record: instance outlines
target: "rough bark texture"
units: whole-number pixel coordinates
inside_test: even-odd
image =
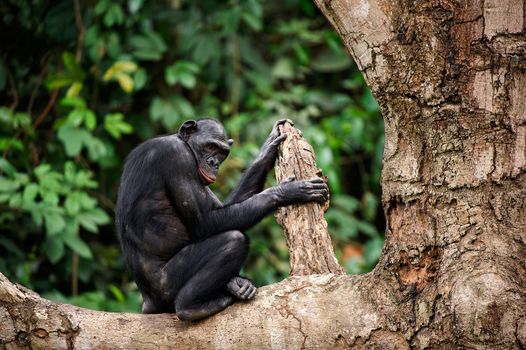
[[[526,37],[526,6],[524,0],[409,1],[365,0],[315,1],[330,20],[358,64],[381,106],[385,122],[384,166],[382,175],[383,203],[387,221],[386,242],[381,260],[374,273],[392,280],[392,287],[385,291],[391,300],[395,300],[396,311],[369,334],[387,330],[413,348],[441,348],[514,349],[526,347]],[[365,338],[352,344],[368,346],[370,339]]]
[[[526,64],[525,3],[521,0],[411,1],[363,0],[315,1],[331,21],[363,72],[381,106],[385,121],[385,140],[382,199],[387,220],[386,242],[380,262],[372,273],[360,276],[324,275],[293,277],[281,283],[265,287],[253,302],[235,305],[224,312],[197,324],[179,322],[172,315],[140,315],[101,313],[44,301],[0,278],[0,348],[165,348],[248,349],[349,348],[360,349],[526,349]]]
[[[317,203],[311,203],[289,206],[280,208],[276,215],[277,222],[281,225],[284,231],[289,249],[290,261],[290,276],[331,273],[338,274],[345,273],[335,257],[324,214],[330,203],[326,202],[323,206]],[[287,138],[280,146],[278,159],[275,169],[276,176],[278,183],[292,176],[297,180],[305,180],[323,176],[321,169],[317,168],[313,149],[302,137],[300,131],[287,123],[280,127],[280,132],[288,134]]]

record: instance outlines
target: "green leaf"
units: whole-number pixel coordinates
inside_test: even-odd
[[[51,165],[46,163],[45,163],[38,165],[34,170],[35,175],[39,178],[41,178],[47,174],[51,171]]]
[[[210,34],[206,35],[200,35],[197,40],[197,44],[194,51],[192,56],[194,61],[199,63],[202,65],[206,64],[211,58],[218,55],[221,51],[221,45],[218,37],[214,34]]]
[[[129,92],[133,91],[134,86],[134,82],[132,78],[128,75],[123,73],[119,73],[121,74],[116,74],[115,77],[117,80],[123,91],[127,92],[125,93],[131,93]]]
[[[384,239],[380,237],[376,237],[376,238],[370,240],[365,244],[364,249],[364,254],[366,261],[367,265],[373,266],[377,262],[381,255],[381,253],[384,243]]]
[[[80,130],[75,127],[71,125],[64,125],[64,127],[60,128],[58,134],[58,138],[63,142],[66,152],[68,156],[75,156],[79,154],[81,150],[82,146],[82,134]]]
[[[9,200],[9,207],[14,208],[20,208],[22,205],[22,194],[20,193],[14,193],[16,194],[12,194]]]
[[[43,202],[48,205],[57,206],[59,202],[59,195],[55,192],[47,190],[41,190],[41,194]]]
[[[12,149],[21,151],[24,150],[24,145],[21,140],[16,139],[9,137],[10,138],[0,137],[0,150]]]
[[[75,57],[72,53],[68,52],[64,52],[62,56],[64,64],[69,73],[68,75],[75,81],[80,82],[84,79],[84,75],[85,75],[83,70],[79,63],[77,63]]]
[[[70,71],[74,71],[77,69],[77,65],[75,61],[75,57],[72,53],[68,52],[64,52],[62,55],[63,62],[66,68]]]
[[[46,87],[50,90],[56,89],[71,85],[75,82],[75,79],[69,75],[63,74],[57,74],[55,75],[50,75],[46,80]]]
[[[379,235],[377,230],[375,226],[371,224],[364,221],[361,221],[357,220],[356,222],[356,226],[359,231],[371,237],[376,237]]]
[[[100,139],[95,137],[91,136],[88,142],[86,142],[86,146],[88,149],[88,155],[91,161],[99,161],[105,157],[107,157],[109,153],[109,150],[105,143]]]
[[[110,222],[110,217],[103,210],[98,208],[95,208],[89,211],[81,213],[78,217],[81,226],[87,230],[93,233],[98,233],[98,226],[106,224]]]
[[[114,3],[110,3],[108,9],[107,7],[106,13],[103,19],[103,21],[106,27],[111,27],[115,24],[119,25],[123,23],[124,21],[124,14],[122,9],[118,4]]]
[[[81,150],[84,138],[87,132],[82,129],[70,124],[64,124],[59,128],[57,136],[63,142],[66,153],[69,156],[75,156],[79,154]]]
[[[128,3],[128,8],[129,12],[133,14],[137,13],[142,6],[144,1],[145,0],[129,0]]]
[[[75,81],[68,89],[66,93],[66,97],[71,98],[69,97],[74,97],[78,96],[83,87],[83,83],[78,81]]]
[[[76,171],[75,164],[71,161],[66,161],[66,162],[64,165],[64,178],[67,182],[72,183],[74,182]]]
[[[278,60],[272,69],[272,76],[276,78],[287,79],[292,79],[294,76],[294,70],[292,62],[288,58],[283,58]]]
[[[110,284],[109,287],[110,292],[112,293],[116,300],[120,302],[124,302],[125,301],[125,297],[119,288],[112,284]]]
[[[95,5],[95,13],[96,15],[100,15],[106,11],[110,3],[110,0],[100,0],[97,3],[96,7]]]
[[[121,113],[112,113],[106,115],[104,122],[104,127],[106,131],[112,135],[115,139],[119,139],[122,134],[128,134],[133,131],[133,127],[129,124],[123,120],[125,116]]]
[[[85,109],[81,109],[78,108],[74,109],[68,114],[67,119],[67,123],[72,125],[76,127],[80,126],[81,124],[84,120]]]
[[[13,177],[17,174],[15,167],[13,167],[9,161],[3,158],[0,158],[0,170],[8,175],[8,176]]]
[[[78,253],[81,257],[88,259],[92,259],[93,257],[92,253],[89,247],[84,241],[80,239],[77,235],[73,234],[74,235],[65,235],[63,238],[65,244],[74,251]]]
[[[196,77],[192,74],[188,73],[184,72],[186,73],[181,73],[179,79],[182,85],[187,88],[190,89],[194,87],[196,83]]]
[[[66,209],[66,213],[73,216],[77,214],[80,210],[80,196],[83,194],[76,191],[68,195],[67,195],[66,199],[64,203],[64,208]]]
[[[178,81],[185,87],[190,89],[194,87],[196,82],[195,74],[199,73],[199,66],[192,62],[186,61],[179,61],[165,68],[165,79],[168,85],[175,85]]]
[[[0,192],[13,192],[17,190],[20,187],[18,183],[5,177],[1,176],[0,177]]]
[[[134,49],[133,54],[136,58],[144,60],[158,61],[162,56],[162,54],[166,51],[167,47],[162,37],[158,34],[151,30],[147,30],[144,35],[135,35],[130,37],[129,42],[133,49]]]
[[[62,215],[59,213],[55,211],[46,211],[48,212],[44,212],[45,224],[46,230],[49,235],[54,235],[58,234],[64,229],[66,224],[64,219]]]
[[[93,180],[92,179],[92,173],[89,171],[80,170],[76,173],[75,178],[73,185],[77,188],[96,188],[97,186],[97,182]]]
[[[103,80],[106,81],[114,79],[117,80],[122,89],[129,94],[133,89],[134,85],[134,81],[129,74],[135,72],[137,69],[137,64],[131,61],[119,60],[112,65],[105,73],[103,76]]]
[[[25,205],[33,204],[38,193],[39,189],[38,185],[34,183],[29,183],[25,188],[23,194],[23,201]]]
[[[92,131],[95,129],[97,121],[96,120],[96,116],[94,112],[90,110],[86,110],[84,116],[84,123],[88,130]]]
[[[56,264],[64,255],[64,245],[62,241],[59,236],[48,236],[45,241],[42,247],[52,264]]]
[[[145,85],[147,81],[147,74],[145,69],[141,68],[140,68],[135,72],[134,77],[134,87],[136,91],[137,91],[143,88]]]
[[[82,98],[76,97],[66,97],[61,99],[59,103],[61,107],[62,106],[67,107],[72,107],[82,109],[86,108],[86,103]]]
[[[261,18],[256,16],[256,15],[249,13],[243,13],[242,17],[244,22],[253,30],[257,32],[261,31],[263,27],[262,20]]]
[[[362,212],[365,219],[369,221],[373,221],[376,216],[379,203],[378,198],[377,196],[370,192],[366,192],[363,194],[362,201]]]
[[[80,199],[80,202],[82,209],[88,210],[88,211],[92,209],[97,205],[97,201],[86,193],[85,192],[81,192],[82,194],[79,199]]]

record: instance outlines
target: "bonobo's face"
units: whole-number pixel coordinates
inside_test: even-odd
[[[198,171],[202,181],[207,185],[215,182],[219,167],[228,155],[233,141],[227,138],[226,133],[222,125],[215,120],[198,120],[196,130],[192,133],[188,139],[188,143],[195,153],[198,163]]]

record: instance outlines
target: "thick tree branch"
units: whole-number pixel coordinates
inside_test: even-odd
[[[389,307],[394,310],[394,306],[381,298],[382,304],[371,303],[372,298],[366,291],[367,280],[361,276],[319,275],[292,277],[280,283],[261,288],[255,300],[247,303],[239,302],[226,310],[205,320],[194,323],[178,321],[174,314],[151,315],[99,312],[48,301],[20,286],[13,285],[0,273],[0,348],[33,349],[166,349],[170,348],[187,349],[310,349],[314,348],[329,349],[350,344],[360,337],[367,338],[382,322],[381,310]]]

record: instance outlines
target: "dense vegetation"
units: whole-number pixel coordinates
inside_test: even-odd
[[[318,163],[329,178],[332,196],[330,209],[326,215],[338,257],[350,274],[368,271],[374,266],[383,244],[383,216],[379,202],[379,181],[383,143],[383,124],[377,106],[356,67],[345,52],[337,36],[309,0],[262,1],[191,1],[99,0],[85,1],[3,0],[0,6],[0,271],[12,280],[23,284],[47,297],[97,309],[118,310],[138,310],[139,298],[136,288],[128,279],[123,265],[113,224],[116,191],[124,158],[135,145],[150,137],[174,132],[183,120],[210,115],[222,121],[235,142],[233,151],[222,168],[214,190],[223,198],[233,187],[241,172],[253,158],[275,120],[284,117],[293,119],[317,153]],[[287,248],[280,227],[269,217],[248,233],[251,240],[251,254],[244,273],[261,286],[281,279],[288,274]]]

